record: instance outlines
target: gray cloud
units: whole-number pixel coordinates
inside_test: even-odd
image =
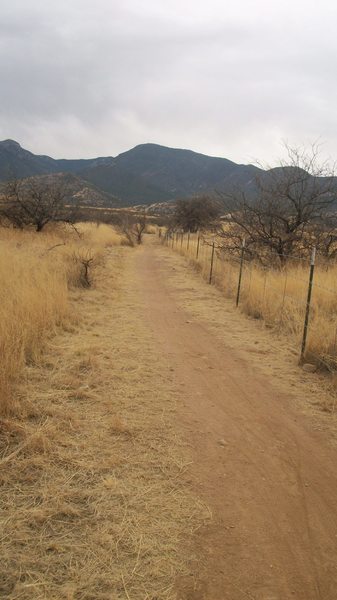
[[[243,0],[239,2],[176,0],[161,2],[157,0],[58,0],[13,0],[0,10],[0,138],[12,137],[33,151],[58,156],[72,157],[116,154],[139,143],[150,141],[178,147],[185,147],[243,162],[258,158],[271,162],[282,152],[280,145],[282,138],[296,144],[322,139],[326,154],[337,155],[337,122],[336,109],[337,83],[335,75],[337,43],[335,36],[337,8],[332,0],[323,0],[319,3],[301,0],[295,3],[289,1]]]

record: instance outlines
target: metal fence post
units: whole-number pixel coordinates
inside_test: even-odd
[[[213,283],[212,282],[213,268],[214,256],[215,244],[214,241],[212,245],[211,262],[210,267],[209,280],[209,284]]]
[[[312,250],[310,265],[309,279],[307,296],[305,316],[303,333],[301,351],[300,362],[302,362],[304,357],[306,346],[307,337],[309,320],[310,312],[310,308],[312,292],[315,263],[316,249],[315,246]]]
[[[243,265],[244,259],[245,243],[245,239],[243,239],[242,242],[241,254],[240,263],[239,275],[237,291],[236,300],[236,307],[238,307],[240,298],[241,285],[242,277]]]

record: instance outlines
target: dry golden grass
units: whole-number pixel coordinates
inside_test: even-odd
[[[12,385],[20,374],[25,364],[36,361],[39,356],[45,340],[53,334],[59,326],[67,327],[76,316],[69,311],[68,296],[69,288],[84,284],[83,260],[91,257],[90,268],[91,272],[102,259],[104,247],[120,244],[122,238],[110,227],[103,225],[99,227],[91,224],[79,225],[80,238],[72,228],[61,226],[54,226],[38,234],[32,231],[21,231],[6,229],[0,229],[0,339],[2,358],[0,364],[0,413],[15,409],[11,396]]]
[[[124,237],[118,232],[110,226],[102,223],[92,224],[94,223],[80,223],[77,228],[85,244],[91,247],[103,247],[107,248],[121,245],[124,241]]]
[[[2,420],[0,443],[2,457],[0,461],[1,496],[0,597],[9,600],[173,600],[176,596],[174,588],[176,574],[186,573],[188,556],[181,557],[178,546],[205,517],[199,505],[187,492],[183,475],[189,458],[178,439],[172,424],[176,395],[168,365],[158,357],[151,335],[137,314],[137,300],[134,296],[134,282],[128,265],[134,251],[127,248],[109,250],[109,260],[97,267],[95,288],[72,290],[70,309],[77,312],[77,321],[71,334],[60,330],[47,344],[39,364],[27,365],[18,390],[21,412],[15,418]]]
[[[262,319],[266,325],[291,337],[294,346],[300,352],[308,287],[309,271],[309,261],[292,260],[284,270],[264,269],[255,264],[244,262],[240,303],[241,310],[256,319]],[[337,265],[333,264],[327,268],[319,259],[315,271],[306,354],[306,358],[331,369],[337,369]],[[213,281],[227,297],[236,298],[239,274],[239,261],[231,259],[223,253],[216,252],[213,270]],[[209,279],[211,255],[212,250],[210,244],[200,243],[198,260],[196,259],[197,247],[197,236],[191,235],[188,249],[186,235],[182,244],[180,238],[174,246],[180,253],[188,257],[202,274],[205,279]]]
[[[146,233],[153,235],[158,233],[158,227],[154,225],[148,224],[146,226]]]

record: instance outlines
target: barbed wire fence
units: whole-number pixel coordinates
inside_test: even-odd
[[[239,307],[252,318],[263,320],[267,327],[288,334],[291,338],[295,349],[298,353],[300,363],[310,363],[316,367],[320,366],[332,372],[337,372],[337,265],[327,264],[324,258],[313,251],[311,258],[292,255],[287,256],[285,264],[279,270],[272,265],[261,265],[248,258],[244,243],[236,255],[226,249],[216,236],[199,233],[167,232],[162,238],[162,243],[188,258],[208,283],[216,286]]]

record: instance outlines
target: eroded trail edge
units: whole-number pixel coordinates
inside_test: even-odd
[[[148,245],[136,254],[134,280],[137,291],[142,299],[143,318],[155,336],[158,351],[168,359],[181,392],[178,426],[191,447],[193,464],[190,468],[192,487],[210,507],[213,516],[212,524],[199,530],[194,540],[199,559],[193,577],[178,581],[178,598],[217,600],[288,600],[335,600],[337,585],[337,481],[336,472],[337,452],[295,407],[289,394],[280,391],[263,372],[251,366],[239,349],[233,350],[222,335],[216,336],[208,327],[181,307],[170,270],[179,268],[176,258],[173,268],[167,251],[154,245]],[[187,285],[193,286],[193,273],[187,274]]]

